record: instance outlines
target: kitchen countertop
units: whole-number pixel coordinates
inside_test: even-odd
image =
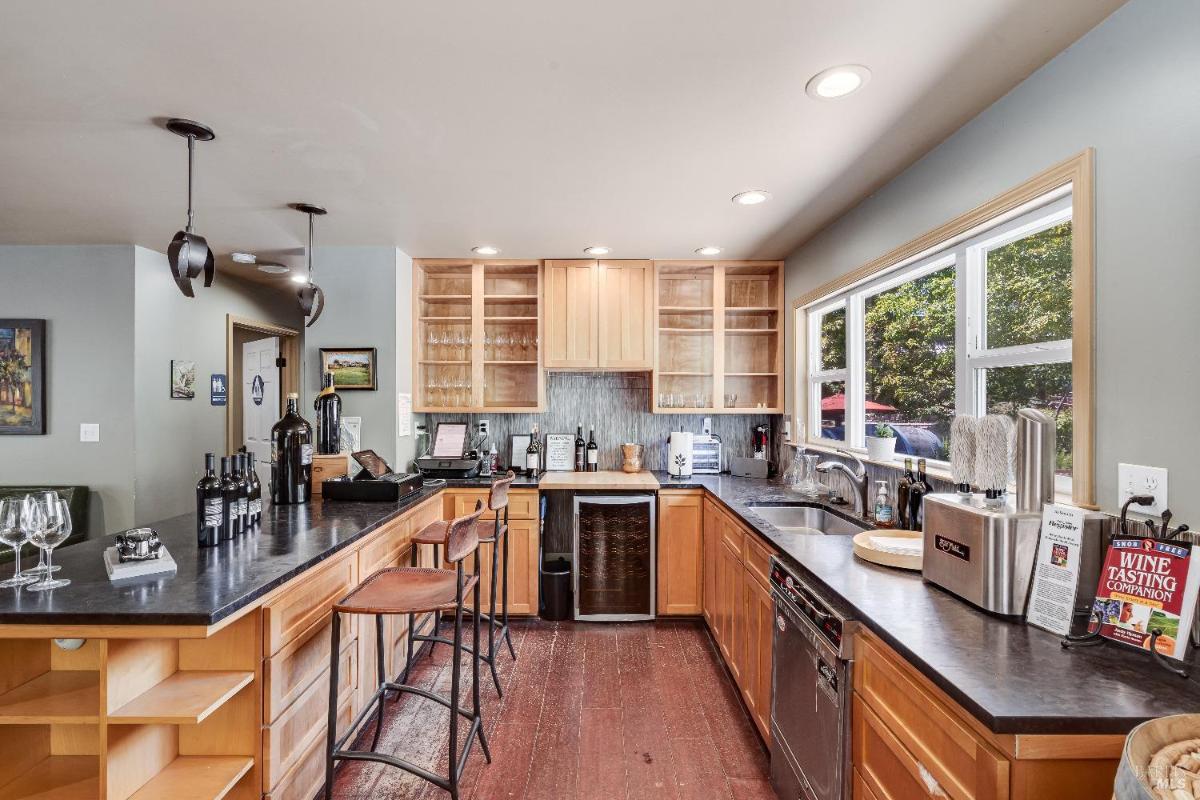
[[[660,483],[653,473],[646,471],[631,473],[620,471],[598,471],[596,472],[548,472],[541,476],[540,488],[546,490],[596,490],[653,492],[660,488]]]

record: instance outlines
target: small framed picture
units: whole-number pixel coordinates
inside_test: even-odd
[[[320,348],[321,373],[332,372],[334,379],[334,388],[338,390],[376,390],[376,362],[377,352],[376,348]]]
[[[171,398],[192,400],[195,396],[196,367],[194,361],[186,360],[171,360]]]
[[[511,437],[510,462],[510,467],[515,470],[525,470],[527,465],[526,460],[527,451],[532,439],[531,434],[513,434]]]

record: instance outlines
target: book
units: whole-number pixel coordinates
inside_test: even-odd
[[[1155,649],[1162,655],[1180,660],[1184,658],[1200,589],[1199,547],[1151,538],[1121,538],[1113,540],[1108,549],[1101,573],[1093,609],[1099,617],[1099,633],[1107,639],[1148,650],[1153,630],[1161,631]],[[1094,618],[1090,629],[1095,630],[1097,624]]]

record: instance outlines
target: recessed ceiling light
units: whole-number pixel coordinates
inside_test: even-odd
[[[608,247],[604,246],[589,246],[584,249],[584,253],[593,256],[601,256],[609,254],[612,250]]]
[[[256,257],[253,253],[241,252],[231,252],[231,258],[234,262],[242,264],[252,264],[256,263]]]
[[[301,273],[297,273],[292,275],[291,280],[296,283],[301,284],[308,283],[308,275]]]
[[[806,93],[817,99],[832,99],[844,97],[858,90],[868,82],[871,74],[867,67],[859,65],[843,65],[824,70],[810,79],[806,86]]]
[[[257,269],[261,272],[274,275],[285,274],[290,272],[289,268],[281,264],[268,262],[265,262],[258,264]]]
[[[472,247],[472,252],[473,252],[479,255],[490,256],[498,255],[500,253],[500,249],[496,247],[488,245],[481,246]]]
[[[714,256],[719,254],[723,251],[721,247],[711,245],[698,248],[694,252],[697,254],[705,256]]]
[[[735,204],[744,205],[755,205],[763,203],[767,201],[771,198],[771,194],[763,190],[756,189],[741,192],[734,195],[731,199]]]

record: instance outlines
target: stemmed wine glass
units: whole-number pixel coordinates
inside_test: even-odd
[[[0,542],[12,548],[14,552],[14,574],[12,578],[0,582],[0,587],[6,588],[26,585],[35,581],[36,577],[20,572],[20,548],[29,539],[21,524],[21,508],[16,498],[5,498],[0,500]]]
[[[26,495],[23,503],[40,505],[48,518],[47,522],[55,522],[57,518],[57,509],[60,498],[56,492],[49,491],[36,495]],[[24,572],[35,577],[41,577],[51,572],[56,572],[61,568],[48,565],[46,559],[44,551],[40,551],[38,564]]]
[[[53,578],[51,573],[56,569],[52,564],[52,550],[66,540],[72,532],[72,523],[67,503],[55,495],[53,500],[38,501],[37,505],[42,509],[43,526],[31,536],[31,541],[45,552],[47,571],[41,580],[26,587],[26,591],[42,591],[67,586],[72,582],[68,579]]]

